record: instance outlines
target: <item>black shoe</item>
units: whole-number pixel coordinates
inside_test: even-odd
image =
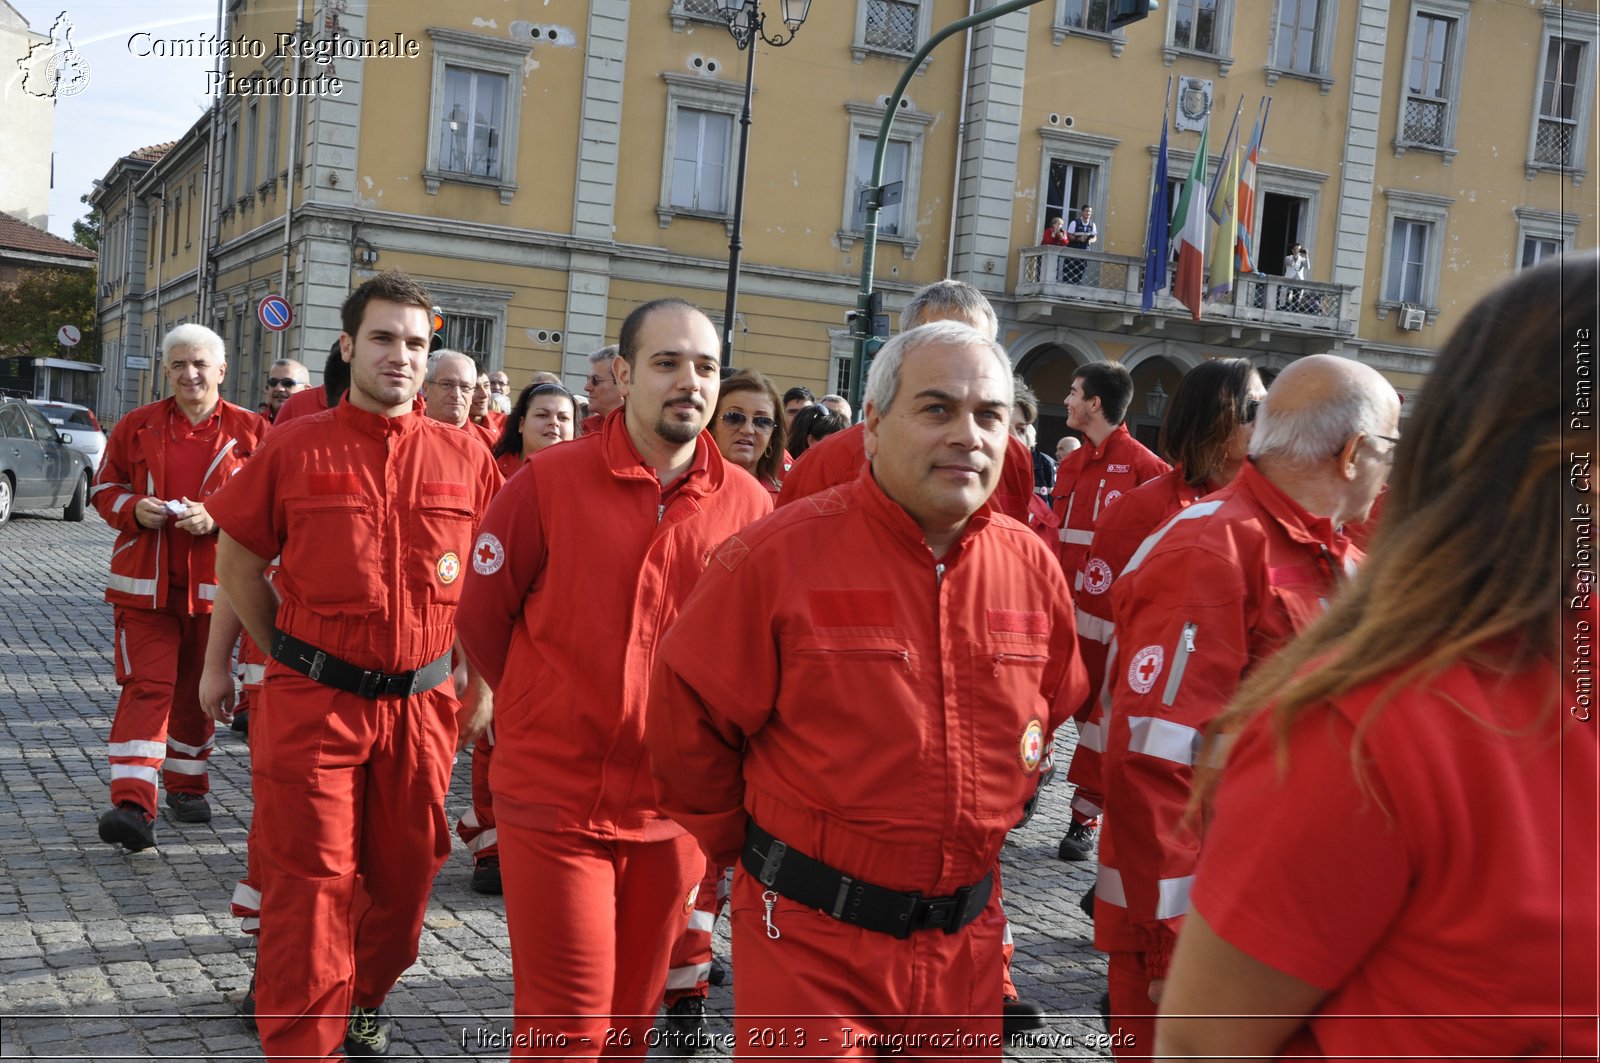
[[[1080,862],[1089,860],[1093,857],[1096,832],[1095,827],[1074,821],[1069,827],[1058,849],[1058,858],[1063,861]]]
[[[731,972],[727,965],[719,958],[714,957],[711,961],[707,979],[708,983],[713,986],[721,986],[731,983]]]
[[[212,811],[205,796],[200,794],[180,793],[166,793],[165,801],[174,819],[183,823],[206,823],[212,819]]]
[[[1080,909],[1089,919],[1093,920],[1094,916],[1095,898],[1095,890],[1092,886],[1081,898],[1079,904]]]
[[[1003,1003],[1003,1029],[1008,1039],[1015,1039],[1030,1030],[1039,1029],[1045,1025],[1043,1009],[1035,1003],[1014,998],[1004,998]]]
[[[230,723],[230,731],[238,733],[248,736],[249,724],[249,713],[247,712],[239,712],[234,715]]]
[[[499,858],[491,855],[475,862],[470,884],[470,888],[473,892],[486,895],[502,895],[503,891]]]
[[[358,1006],[353,1006],[343,1046],[346,1055],[353,1058],[373,1058],[387,1056],[389,1052],[393,1021],[381,1004],[376,1008],[369,1009]]]
[[[120,845],[129,852],[136,852],[156,846],[153,815],[135,803],[126,801],[103,813],[98,822],[98,830],[101,840],[111,845]]]
[[[258,1033],[255,1016],[256,1006],[256,980],[253,974],[246,992],[239,1005],[239,1015],[242,1026],[249,1032],[253,1034]]]
[[[1104,1028],[1107,1034],[1112,1033],[1111,1012],[1111,1005],[1109,993],[1101,994],[1098,1003],[1098,1010],[1102,1020]]]
[[[705,997],[690,996],[681,999],[667,1009],[661,1043],[681,1055],[693,1055],[710,1044],[705,1013]]]

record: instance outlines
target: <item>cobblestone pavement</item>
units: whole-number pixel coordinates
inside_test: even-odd
[[[109,657],[111,610],[101,599],[102,578],[114,534],[96,516],[72,525],[53,515],[18,514],[0,535],[0,907],[0,1057],[41,1059],[261,1058],[257,1040],[241,1028],[235,1010],[253,970],[254,947],[228,912],[229,897],[242,871],[250,813],[248,753],[243,737],[222,729],[211,762],[213,820],[188,826],[158,816],[158,848],[130,855],[99,842],[95,822],[109,800],[106,740],[117,696]],[[1058,863],[1053,854],[1065,824],[1067,788],[1057,784],[1034,822],[1014,834],[1005,851],[1005,895],[1017,946],[1013,972],[1020,991],[1054,1015],[1036,1043],[1007,1050],[1013,1059],[1104,1059],[1088,1042],[1102,1030],[1094,1009],[1106,972],[1076,901],[1091,884],[1091,865]],[[504,1057],[492,1044],[511,1010],[511,965],[501,902],[469,892],[467,854],[460,843],[435,884],[417,962],[387,1001],[399,1020],[392,1055],[444,1059]],[[709,999],[715,1043],[700,1059],[726,1059],[731,1045],[731,988],[721,986]],[[457,816],[470,802],[465,758],[455,774],[449,813]],[[718,920],[718,954],[727,956],[726,920]]]

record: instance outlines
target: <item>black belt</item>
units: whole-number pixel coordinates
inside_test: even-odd
[[[904,893],[854,879],[786,845],[750,821],[742,857],[743,867],[767,888],[795,902],[819,910],[840,921],[904,939],[913,931],[938,928],[951,935],[975,920],[985,909],[994,885],[994,871],[974,884],[960,889],[948,897],[925,897],[918,893]]]
[[[365,669],[328,654],[314,646],[279,631],[274,631],[270,653],[271,657],[292,669],[320,683],[368,698],[376,698],[389,695],[410,696],[430,690],[442,683],[451,673],[451,656],[449,652],[419,669],[393,674]]]

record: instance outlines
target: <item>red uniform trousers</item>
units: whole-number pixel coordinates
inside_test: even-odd
[[[699,884],[693,909],[690,913],[686,929],[674,945],[670,957],[663,1003],[668,1007],[687,997],[707,998],[709,990],[709,973],[713,954],[712,937],[716,918],[727,906],[730,886],[726,870],[707,858],[704,875]]]
[[[474,863],[499,856],[498,835],[489,780],[494,744],[494,729],[492,723],[474,745],[471,762],[472,806],[456,823],[456,832],[469,849]]]
[[[1110,1000],[1112,1034],[1125,1033],[1111,1046],[1114,1059],[1151,1059],[1155,1051],[1155,1025],[1158,1006],[1151,1001],[1149,993],[1151,982],[1142,954],[1126,952],[1108,953],[1108,989]]]
[[[623,841],[602,839],[572,831],[543,831],[500,823],[504,894],[512,951],[518,1045],[513,1058],[644,1058],[660,1000],[672,946],[685,929],[692,904],[690,894],[704,869],[706,859],[692,836],[685,834],[659,841]]]
[[[904,1037],[904,1058],[1000,1059],[1004,1039],[998,1005],[1001,994],[1001,945],[1005,920],[997,890],[978,919],[953,935],[937,930],[915,931],[906,940],[848,924],[783,897],[776,899],[770,920],[778,936],[769,933],[761,885],[740,866],[734,876],[731,923],[738,973],[735,983],[735,1057],[871,1058],[893,1054],[886,1044],[859,1043],[860,1037]],[[938,1039],[953,1034],[954,1047],[937,1044]],[[933,1043],[914,1040],[919,1034],[932,1036]]]
[[[115,675],[121,691],[108,743],[112,806],[130,800],[153,814],[157,808],[156,783],[159,774],[167,793],[208,793],[207,763],[213,744],[213,722],[199,706],[198,685],[203,667],[209,629],[209,615],[189,616],[181,587],[168,595],[168,604],[156,610],[114,605],[114,641]]]
[[[252,724],[252,776],[257,812],[251,843],[261,865],[263,925],[257,963],[257,1025],[268,1058],[340,1059],[351,1006],[376,1007],[417,957],[419,936],[433,881],[452,843],[444,807],[455,741],[458,704],[447,684],[411,698],[389,696],[373,699],[338,691],[273,665],[261,692],[259,717]]]
[[[262,880],[254,837],[253,814],[252,825],[246,841],[246,876],[237,883],[230,904],[231,913],[240,920],[242,933],[253,936],[259,934],[261,896],[260,889]],[[246,711],[247,699],[259,699],[267,658],[246,631],[241,634],[238,657],[243,672],[238,703],[235,710],[235,717]]]

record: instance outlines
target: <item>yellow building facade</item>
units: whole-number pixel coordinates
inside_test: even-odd
[[[1476,0],[1171,0],[1147,21],[1107,32],[1105,0],[1046,0],[944,42],[911,80],[891,133],[884,180],[896,193],[881,218],[874,278],[892,312],[920,285],[951,275],[981,287],[996,305],[1007,349],[1046,403],[1042,444],[1060,434],[1061,398],[1076,364],[1118,358],[1136,374],[1132,427],[1149,438],[1181,374],[1206,357],[1245,355],[1270,372],[1305,354],[1326,350],[1370,362],[1409,392],[1464,309],[1500,279],[1544,255],[1597,244],[1594,118],[1597,1],[1499,6]],[[180,262],[142,257],[142,332],[199,319],[220,331],[231,349],[230,398],[254,405],[270,358],[287,354],[318,370],[339,330],[337,307],[351,287],[380,269],[401,268],[426,282],[446,316],[446,341],[523,381],[535,370],[556,371],[575,386],[633,306],[665,294],[684,296],[722,319],[746,62],[709,0],[514,0],[478,8],[410,0],[304,0],[299,15],[261,0],[232,3],[224,36],[248,45],[228,61],[216,108],[184,140],[209,192],[173,205],[174,172],[162,194],[153,170],[137,183],[148,229],[150,211],[206,210],[192,291],[178,282]],[[852,347],[844,315],[854,307],[863,250],[860,196],[887,98],[914,50],[939,28],[989,4],[964,0],[831,0],[817,3],[789,46],[757,45],[734,361],[818,392],[843,389]],[[1237,109],[1246,140],[1264,96],[1271,99],[1252,218],[1257,267],[1196,321],[1166,293],[1148,315],[1138,307],[1163,108],[1171,104],[1169,180],[1186,174],[1208,117],[1210,174]],[[1049,215],[1090,204],[1101,238],[1089,254],[1038,245]],[[296,321],[279,336],[261,330],[256,307],[271,292],[291,302]],[[1282,258],[1294,241],[1310,249],[1309,280],[1284,284]],[[765,0],[769,31],[779,27],[780,5]],[[134,396],[125,372],[107,391]]]

